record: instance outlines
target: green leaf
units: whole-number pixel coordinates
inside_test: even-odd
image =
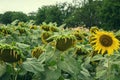
[[[6,65],[4,63],[0,63],[0,78],[6,71]]]
[[[108,70],[100,70],[96,72],[96,78],[99,78],[105,75],[107,71]]]
[[[28,58],[30,59],[26,59],[28,60],[22,63],[24,64],[22,65],[25,70],[28,71],[35,73],[40,73],[38,72],[44,71],[44,67],[42,63],[38,62],[37,60],[33,58]]]
[[[91,57],[91,61],[94,61],[106,59],[101,55],[99,54],[97,55],[95,55],[92,59]]]
[[[81,67],[82,70],[80,72],[86,77],[90,77],[90,73],[89,72],[84,66],[84,64],[82,64]]]
[[[88,65],[90,62],[90,57],[86,57],[88,58],[85,58],[85,63],[84,61],[85,65]]]
[[[16,45],[21,48],[24,49],[29,48],[31,46],[23,43],[21,43],[17,42]]]
[[[62,70],[69,73],[73,75],[74,74],[75,75],[79,73],[79,71],[78,66],[76,61],[73,57],[69,56],[65,56],[63,60],[58,63],[58,67]]]
[[[45,77],[46,75],[45,80],[55,80],[59,79],[59,78],[61,75],[61,70],[60,69],[52,70],[49,69],[45,70]]]
[[[45,58],[46,63],[48,60],[48,62],[53,58],[55,51],[55,50],[52,46],[48,44],[45,48],[46,48],[46,51],[40,56],[38,60],[40,60],[42,57],[44,59]]]

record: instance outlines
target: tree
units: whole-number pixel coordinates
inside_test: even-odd
[[[61,22],[66,24],[66,27],[72,27],[76,25],[76,21],[75,23],[76,20],[73,14],[76,8],[76,6],[72,5],[74,4],[68,3],[64,2],[66,3],[57,4],[62,13],[62,16],[61,17],[63,22]]]
[[[100,8],[102,4],[102,2],[98,0],[94,1],[96,0],[85,0],[83,1],[73,0],[74,1],[73,6],[71,3],[72,6],[66,7],[71,9],[69,10],[65,11],[70,13],[67,15],[68,17],[67,16],[64,22],[68,25],[67,26],[75,27],[76,26],[87,25],[85,26],[90,27],[95,25],[99,25],[100,24],[100,20],[98,15]]]
[[[103,5],[100,12],[101,12],[100,16],[101,18],[101,22],[103,23],[100,25],[104,27],[102,28],[109,29],[120,29],[120,0],[103,0]]]
[[[10,11],[8,11],[4,13],[1,18],[1,22],[4,24],[8,24],[12,22],[12,17],[13,13]]]
[[[31,12],[27,14],[29,15],[28,16],[29,20],[36,20],[36,12]]]
[[[0,14],[0,22],[1,24],[2,15],[4,14]]]
[[[38,24],[42,24],[40,23],[44,22],[45,18],[46,20],[45,14],[46,16],[45,11],[47,10],[47,6],[43,6],[43,7],[38,9],[38,11],[36,15],[36,23]]]
[[[50,22],[56,22],[59,26],[62,22],[61,16],[62,14],[60,10],[57,6],[58,5],[54,5],[52,6],[48,6],[48,7],[45,13],[46,14],[46,18],[45,22],[49,23]]]
[[[89,1],[84,0],[87,2],[83,2],[83,6],[81,8],[80,17],[79,17],[81,20],[86,26],[87,27],[95,26],[99,26],[100,22],[100,19],[98,15],[102,4],[102,1],[96,0],[87,0]]]
[[[22,12],[12,12],[13,16],[12,14],[12,21],[17,20],[25,22],[28,21],[28,18],[26,14]]]
[[[8,11],[4,13],[1,17],[1,22],[4,24],[9,24],[15,20],[17,20],[21,21],[26,22],[28,19],[27,15],[22,12],[16,12]]]
[[[41,24],[43,22],[49,23],[50,22],[56,22],[59,26],[62,22],[62,17],[61,19],[62,14],[60,9],[58,9],[60,8],[56,6],[58,5],[51,5],[49,6],[44,6],[41,8],[39,8],[39,9],[36,16],[36,22],[37,24]]]

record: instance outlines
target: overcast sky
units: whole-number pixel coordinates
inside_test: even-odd
[[[0,13],[3,13],[7,11],[21,11],[25,13],[28,13],[34,11],[36,12],[38,9],[39,8],[44,5],[48,5],[55,4],[61,2],[72,2],[72,0],[0,0]]]

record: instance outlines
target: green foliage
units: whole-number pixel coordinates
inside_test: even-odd
[[[17,20],[25,22],[29,20],[28,19],[27,15],[22,12],[13,12],[12,21]]]
[[[27,15],[21,12],[16,12],[8,11],[4,13],[1,17],[1,19],[0,19],[3,24],[10,24],[12,21],[17,20],[26,22],[28,19]]]
[[[12,24],[5,25],[1,25],[0,28],[0,55],[5,55],[11,52],[7,52],[3,53],[4,49],[15,49],[20,50],[20,54],[24,55],[24,56],[21,62],[17,63],[9,63],[10,60],[7,62],[1,59],[9,59],[10,55],[4,58],[5,57],[0,56],[0,80],[119,80],[120,70],[120,49],[119,47],[118,52],[114,52],[113,55],[109,56],[107,54],[101,55],[103,54],[98,54],[92,47],[89,41],[91,35],[89,29],[81,27],[75,28],[68,28],[64,29],[65,25],[57,26],[65,22],[67,27],[83,25],[85,24],[88,27],[95,25],[99,25],[103,24],[99,20],[99,9],[100,9],[102,5],[102,1],[97,0],[93,1],[94,0],[87,0],[89,1],[84,0],[84,1],[81,7],[78,5],[73,5],[65,3],[52,6],[45,6],[41,8],[39,8],[36,19],[36,23],[42,25],[35,25],[35,21],[31,20],[32,21],[25,22],[23,21],[27,18],[25,17],[23,13],[18,13],[14,12],[14,17],[10,17],[13,15],[13,12],[2,14],[8,16],[9,20],[6,19],[6,23],[4,24],[10,23]],[[50,36],[44,39],[49,42],[44,44],[41,39],[43,39],[41,35],[44,33],[49,33],[50,31]],[[42,54],[38,55],[36,55],[37,58],[33,58],[32,51],[34,48],[36,52],[40,52],[41,48],[43,49]],[[118,40],[120,39],[120,31],[118,30],[117,32],[113,32]],[[78,36],[76,36],[74,31],[84,38],[80,41],[78,40]],[[25,19],[21,18],[16,15],[20,14],[23,15]],[[16,19],[16,18],[21,20],[16,20],[11,23],[11,19]],[[116,30],[119,27],[115,27]],[[94,29],[93,31],[94,35],[95,35]],[[59,24],[54,23],[52,22],[56,22]],[[118,4],[115,5],[118,6]],[[105,7],[104,5],[103,8]],[[41,46],[43,47],[38,47]]]
[[[50,22],[58,22],[56,23],[61,24],[62,20],[61,16],[62,14],[60,13],[62,13],[59,8],[59,7],[56,6],[58,5],[52,5],[48,6],[43,6],[41,9],[40,7],[36,16],[36,22],[37,24],[41,24],[43,22],[49,23]]]
[[[120,5],[120,1],[118,0],[112,1],[114,0],[103,0],[103,5],[101,9],[100,10],[101,15],[100,13],[100,15],[102,24],[105,29],[112,29],[110,30],[115,29],[120,29],[119,26],[120,28],[120,22],[119,24],[120,18],[119,19],[120,15],[119,16],[120,12],[120,9],[119,11]]]
[[[11,23],[12,21],[12,13],[13,12],[10,11],[6,12],[2,15],[1,20],[2,23],[7,24]]]
[[[0,71],[0,77],[4,75],[6,71],[6,64],[1,62],[0,63],[0,68],[1,66]]]
[[[119,50],[118,53],[114,52],[115,53],[111,56],[98,54],[94,51],[89,42],[90,32],[85,28],[76,28],[72,30],[68,28],[69,29],[64,29],[62,24],[62,26],[57,28],[57,24],[53,23],[44,23],[40,26],[34,25],[34,21],[26,22],[27,23],[14,21],[13,23],[6,26],[5,25],[0,27],[1,32],[0,35],[0,43],[2,43],[3,48],[7,48],[13,49],[13,47],[11,46],[4,46],[5,44],[8,45],[12,45],[21,51],[21,52],[24,56],[23,61],[20,63],[13,63],[5,62],[5,61],[1,59],[2,61],[0,67],[1,65],[0,74],[0,79],[3,80],[66,80],[64,79],[73,80],[93,80],[97,79],[102,80],[119,80],[120,69],[119,65],[120,61],[119,62],[120,57]],[[60,39],[64,40],[63,41],[63,42],[58,41],[60,42],[61,48],[69,46],[67,42],[68,41],[72,40],[72,42],[76,41],[74,45],[69,48],[62,51],[58,50],[56,46],[58,46],[57,41]],[[50,32],[52,33],[50,37],[46,40],[52,39],[53,40],[45,44],[41,42],[42,39],[41,34],[45,32]],[[42,54],[38,55],[37,58],[33,58],[32,54],[32,50],[34,49],[40,53],[39,49],[35,47],[39,47],[40,45],[44,51],[42,51]],[[81,34],[79,35],[84,35],[84,37],[82,41],[78,41],[74,34],[75,30]],[[119,31],[115,33],[117,38],[118,36],[119,38]],[[31,26],[36,26],[36,29],[32,29]],[[48,31],[45,30],[47,25],[47,27]],[[5,55],[7,53],[5,53],[1,55]],[[54,31],[55,29],[59,31]],[[0,51],[2,51],[1,48]],[[10,32],[9,34],[7,33]]]

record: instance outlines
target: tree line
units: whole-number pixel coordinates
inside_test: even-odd
[[[57,3],[54,5],[43,6],[40,8],[38,8],[38,11],[29,13],[30,14],[26,14],[22,12],[18,12],[8,11],[3,14],[0,14],[0,23],[7,24],[8,24],[17,19],[24,22],[31,20],[35,20],[36,24],[42,24],[42,22],[46,22],[47,23],[51,22],[55,22],[59,25],[66,24],[66,27],[73,27],[80,26],[84,26],[88,28],[90,28],[92,26],[97,26],[102,28],[111,30],[112,29],[120,29],[120,1],[118,0],[81,0],[73,0],[73,2],[71,3],[63,2],[65,3]]]

